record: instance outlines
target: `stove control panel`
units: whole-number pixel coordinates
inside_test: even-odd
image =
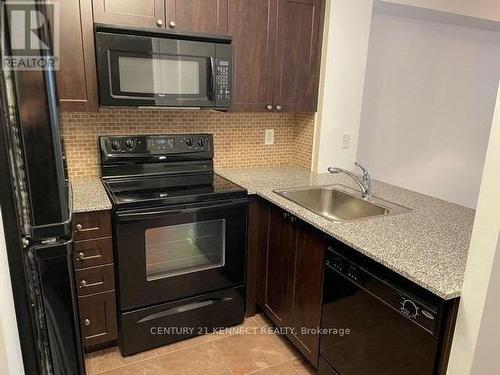
[[[208,159],[213,158],[213,136],[210,134],[178,134],[174,135],[149,135],[127,136],[104,136],[99,138],[102,161],[117,160],[124,161],[130,158],[131,160],[139,158],[144,159],[150,158],[156,160],[160,156],[171,155],[176,157],[176,160],[183,159],[189,160]],[[158,160],[164,160],[168,158],[161,158]]]

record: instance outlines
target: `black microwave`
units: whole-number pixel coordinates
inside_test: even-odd
[[[209,108],[225,110],[230,107],[232,100],[232,89],[233,67],[231,37],[196,34],[184,34],[167,31],[154,31],[136,28],[120,28],[104,25],[96,25],[96,51],[100,105],[105,106],[135,106]]]

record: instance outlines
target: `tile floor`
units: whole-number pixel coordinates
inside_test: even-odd
[[[262,314],[246,319],[243,324],[227,332],[216,333],[197,337],[124,358],[120,354],[116,347],[89,354],[86,358],[87,375],[166,375],[170,374],[181,375],[243,375],[247,374],[264,375],[308,375],[315,374],[314,369],[303,359],[298,351],[285,338],[268,331],[273,328],[271,324]]]

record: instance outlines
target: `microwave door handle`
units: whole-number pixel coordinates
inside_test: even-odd
[[[209,72],[208,89],[208,99],[211,101],[215,101],[214,94],[215,78],[215,74],[214,59],[215,58],[211,57],[209,58],[210,62]]]

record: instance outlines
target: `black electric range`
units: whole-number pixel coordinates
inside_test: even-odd
[[[246,190],[214,173],[213,164],[213,137],[209,134],[190,135],[165,135],[100,137],[102,179],[113,205],[113,233],[118,292],[119,345],[122,355],[129,355],[186,338],[242,323],[244,317],[245,295],[245,268],[247,241],[248,196]],[[161,334],[156,333],[161,327]]]

